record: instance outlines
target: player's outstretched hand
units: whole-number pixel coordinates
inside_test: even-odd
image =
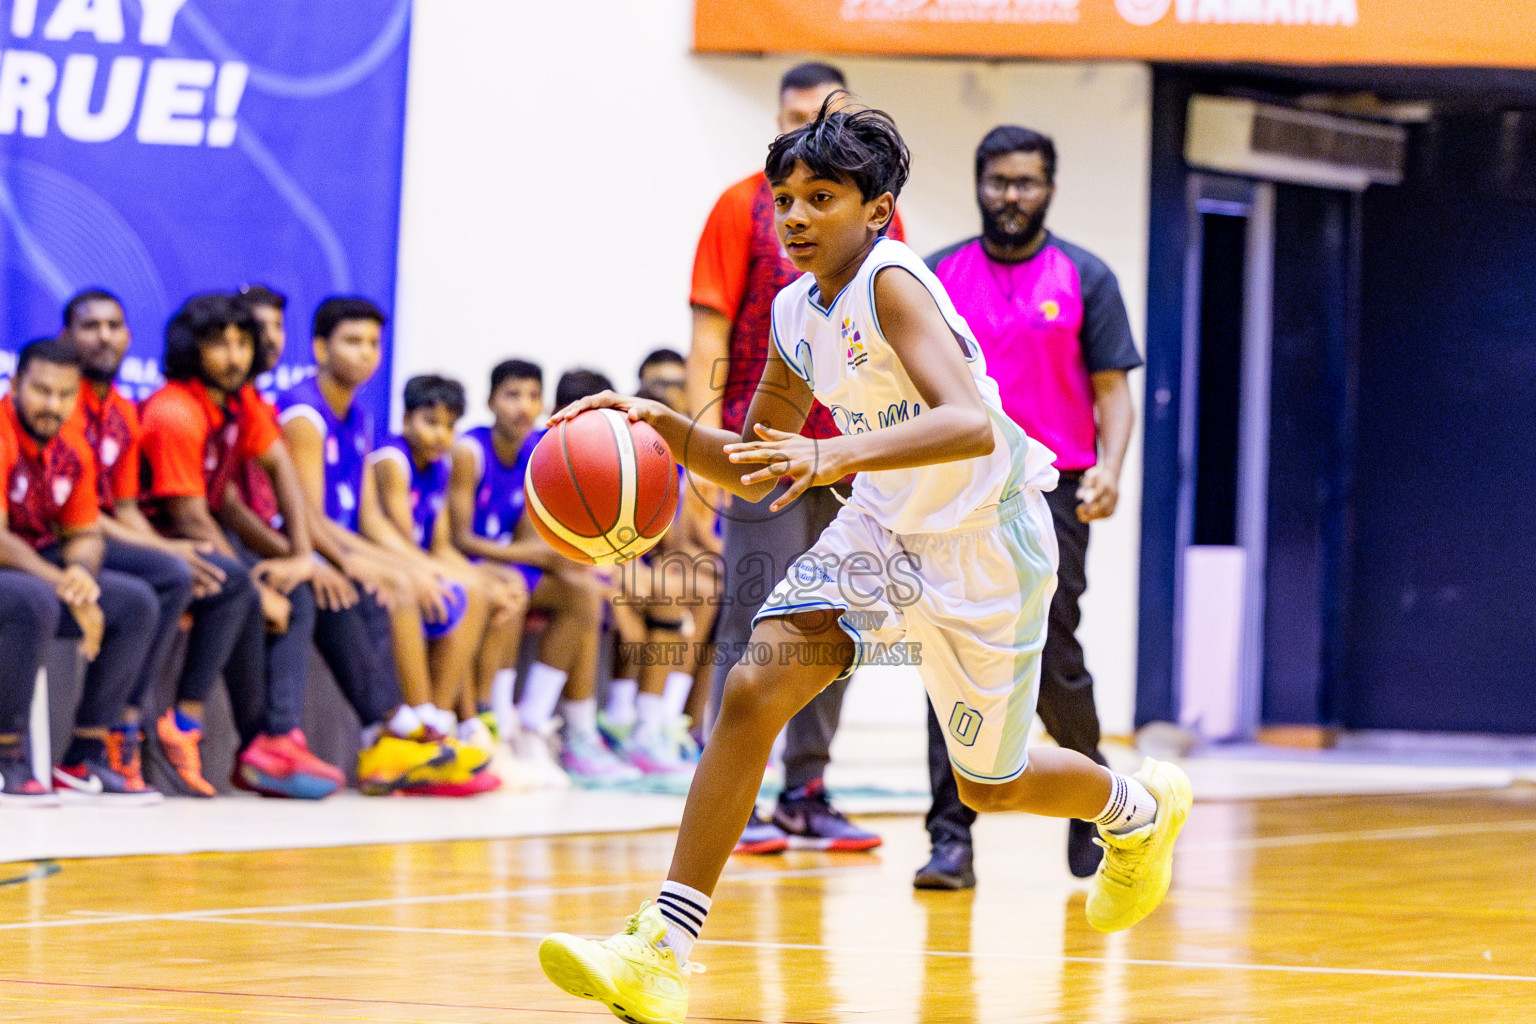
[[[791,479],[791,486],[769,508],[775,512],[787,506],[812,486],[833,484],[845,475],[828,456],[829,446],[804,436],[775,429],[759,423],[754,425],[754,431],[761,440],[725,445],[724,450],[730,462],[765,464],[765,468],[743,475],[742,484],[749,486],[786,477]]]
[[[1115,475],[1102,466],[1097,465],[1085,471],[1075,496],[1079,502],[1076,513],[1080,521],[1086,523],[1113,515],[1118,503],[1118,482]]]
[[[626,412],[630,421],[644,421],[654,425],[671,412],[666,406],[657,401],[619,394],[612,391],[605,391],[580,399],[559,410],[548,419],[547,425],[552,427],[590,409],[610,408]]]

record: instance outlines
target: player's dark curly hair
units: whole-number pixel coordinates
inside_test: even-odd
[[[200,345],[232,326],[251,337],[255,349],[249,380],[271,368],[259,340],[262,336],[261,324],[239,296],[225,293],[202,293],[191,296],[173,316],[167,325],[163,364],[164,374],[168,380],[190,380],[199,377],[201,370]]]
[[[910,153],[891,116],[875,109],[833,110],[834,104],[847,101],[847,93],[835,92],[827,98],[814,121],[776,138],[770,146],[765,168],[767,179],[776,185],[788,178],[797,163],[803,163],[814,175],[855,185],[866,203],[888,192],[897,198],[909,175]]]

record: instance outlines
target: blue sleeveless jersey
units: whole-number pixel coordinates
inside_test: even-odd
[[[497,456],[492,437],[492,426],[482,426],[471,429],[460,436],[460,440],[475,452],[477,477],[475,508],[473,527],[476,534],[499,543],[509,543],[526,507],[525,476],[532,451],[545,432],[542,428],[531,431],[522,443],[513,466],[505,466]]]
[[[298,416],[310,421],[321,436],[324,468],[325,513],[329,519],[354,532],[358,530],[358,514],[365,461],[373,448],[374,431],[372,417],[359,403],[354,402],[345,418],[338,418],[320,390],[317,378],[312,377],[279,394],[277,400],[280,421],[285,424]]]
[[[437,520],[446,506],[451,468],[449,460],[444,458],[430,464],[424,470],[417,467],[408,442],[401,436],[392,436],[380,445],[371,458],[370,463],[386,458],[397,460],[408,470],[410,481],[410,503],[415,531],[415,541],[424,549],[429,549]]]

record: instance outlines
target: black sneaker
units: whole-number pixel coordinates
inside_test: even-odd
[[[934,844],[930,861],[916,872],[913,884],[916,889],[945,890],[957,890],[975,888],[976,878],[973,868],[973,847],[968,843],[951,840],[945,840]]]
[[[141,784],[142,788],[133,786],[125,776],[113,770],[104,760],[88,759],[76,764],[56,766],[53,770],[54,790],[63,802],[90,802],[113,806],[143,806],[160,802],[164,798],[157,790]]]
[[[788,835],[791,848],[831,851],[866,851],[880,846],[883,841],[879,835],[859,828],[829,804],[823,780],[815,779],[800,789],[782,794],[775,808],[771,821]]]
[[[750,819],[733,851],[734,854],[781,854],[789,845],[789,839],[782,830],[772,823],[763,820],[754,806]]]
[[[0,759],[0,806],[19,808],[24,807],[55,807],[59,805],[59,798],[35,778],[30,764],[26,759],[8,758]]]
[[[1103,849],[1094,842],[1098,834],[1097,826],[1090,822],[1078,819],[1068,819],[1068,832],[1067,856],[1070,873],[1077,878],[1089,878],[1095,874],[1103,857]]]

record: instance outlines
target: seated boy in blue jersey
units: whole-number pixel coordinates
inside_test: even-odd
[[[652,560],[685,570],[683,599],[691,624],[689,657],[694,661],[693,678],[680,710],[688,720],[689,737],[695,751],[702,745],[708,702],[716,669],[713,642],[721,586],[724,578],[722,524],[717,510],[722,504],[721,490],[706,480],[687,474],[680,469],[683,484],[677,518],[652,554]],[[681,353],[664,347],[648,354],[638,370],[640,385],[637,397],[655,399],[676,412],[687,412],[687,364]],[[677,709],[677,691],[685,684],[669,675],[668,713]]]
[[[366,487],[364,464],[374,439],[372,416],[356,399],[358,390],[372,377],[379,365],[384,314],[374,303],[362,298],[329,298],[319,306],[314,320],[313,345],[317,374],[278,395],[279,420],[308,506],[313,547],[326,560],[314,583],[318,607],[314,641],[365,728],[358,768],[360,788],[373,795],[453,782],[457,752],[440,741],[414,708],[430,703],[423,658],[420,684],[405,689],[394,656],[391,610],[405,608],[409,629],[414,605],[408,579],[386,567],[384,554],[357,534],[358,515]]]
[[[512,586],[523,586],[530,606],[550,616],[536,662],[529,669],[514,710],[506,709],[514,683],[512,668],[517,648],[511,648],[502,661],[485,663],[495,675],[495,693],[509,695],[496,701],[514,720],[501,728],[521,763],[544,782],[557,785],[565,776],[550,758],[548,739],[557,705],[565,726],[559,764],[573,777],[588,783],[632,781],[639,773],[610,754],[598,733],[595,693],[598,647],[592,640],[601,631],[610,589],[590,568],[562,558],[539,537],[525,515],[524,477],[529,457],[544,431],[536,425],[544,409],[543,374],[537,364],[510,358],[493,368],[488,405],[495,422],[463,432],[455,445],[448,506],[452,540],[458,550]]]
[[[700,745],[688,730],[695,720],[702,724],[702,700],[694,703],[696,717],[687,717],[684,710],[696,696],[707,696],[708,686],[694,686],[713,623],[720,575],[717,556],[694,545],[691,527],[713,520],[713,513],[679,466],[680,500],[674,522],[657,546],[641,558],[608,572],[619,592],[612,601],[612,623],[620,639],[614,672],[598,722],[611,747],[647,776],[666,784],[688,780]],[[683,356],[669,349],[659,349],[649,354],[639,367],[640,394],[681,412],[685,380]],[[592,371],[578,370],[564,374],[557,388],[557,403],[562,406],[611,387],[606,378]]]
[[[473,677],[477,655],[488,640],[493,620],[498,630],[507,620],[496,615],[502,609],[514,609],[520,618],[522,602],[504,583],[479,570],[453,547],[445,511],[451,467],[448,456],[466,400],[460,384],[434,374],[411,377],[405,384],[402,434],[388,438],[369,455],[367,475],[378,500],[368,500],[359,523],[364,535],[414,572],[433,576],[449,588],[448,617],[429,620],[426,627],[434,702],[453,722],[459,743],[490,756],[496,748],[488,722],[478,717]],[[465,795],[497,787],[501,781],[489,771],[478,771],[462,781]]]
[[[1175,765],[1148,760],[1134,778],[1114,773],[1073,750],[1027,747],[1057,560],[1054,527],[1043,493],[1057,483],[1051,453],[1007,418],[979,347],[941,285],[915,253],[885,235],[910,162],[906,146],[887,114],[823,106],[815,121],[774,140],[766,164],[780,242],[802,276],[775,296],[767,363],[740,436],[699,425],[657,403],[607,393],[557,413],[555,421],[593,407],[617,408],[653,425],[690,470],[749,500],[763,500],[788,476],[791,482],[769,507],[780,510],[809,489],[857,473],[848,503],[769,597],[754,619],[752,645],[778,654],[769,665],[748,657],[731,668],[715,725],[690,790],[669,874],[656,903],[642,905],[625,930],[602,944],[567,934],[548,935],[538,950],[544,973],[567,993],[603,1002],[625,1021],[680,1024],[687,1015],[691,951],[710,910],[711,895],[752,808],[773,741],[788,719],[821,690],[868,659],[919,643],[917,668],[945,730],[961,799],[979,811],[1019,810],[1098,823],[1105,854],[1085,905],[1089,925],[1104,932],[1130,927],[1160,904],[1171,881],[1173,844],[1191,804],[1188,780]],[[851,431],[819,442],[797,434],[814,397]]]

